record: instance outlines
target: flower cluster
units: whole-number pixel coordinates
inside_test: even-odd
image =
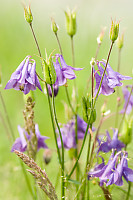
[[[132,170],[129,168],[128,167],[127,159],[128,155],[127,152],[122,153],[120,150],[117,154],[114,154],[114,151],[113,151],[107,164],[105,166],[104,159],[102,159],[102,163],[98,165],[96,165],[95,169],[94,167],[94,171],[90,172],[89,173],[89,178],[92,177],[98,177],[100,180],[100,184],[102,187],[103,183],[106,183],[106,186],[114,184],[120,186],[124,185],[123,184],[122,176],[127,182],[129,181],[133,182],[133,170]]]
[[[20,137],[16,139],[12,147],[11,152],[14,152],[14,150],[19,150],[17,151],[23,152],[27,150],[27,141],[31,141],[30,140],[32,136],[32,132],[30,135],[24,130],[26,129],[24,129],[19,126],[18,125],[18,129]],[[37,146],[37,150],[39,150],[41,148],[48,148],[44,141],[45,140],[49,138],[45,136],[41,136],[38,126],[38,124],[35,124],[35,132],[37,139],[38,144]]]

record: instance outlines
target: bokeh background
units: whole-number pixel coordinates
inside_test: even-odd
[[[68,1],[60,0],[31,0],[31,7],[34,19],[33,21],[33,25],[43,56],[45,55],[45,47],[49,55],[55,48],[57,53],[59,52],[57,42],[54,35],[51,30],[51,16],[54,17],[60,28],[59,31],[59,36],[62,47],[65,60],[67,64],[71,65],[72,63],[71,48],[70,39],[66,33],[65,26],[65,18],[64,11],[69,7],[70,9],[77,8],[77,33],[74,39],[75,49],[76,67],[84,67],[84,70],[76,73],[79,96],[80,99],[86,86],[87,80],[90,75],[90,59],[95,56],[97,45],[96,39],[100,32],[102,27],[107,27],[102,45],[98,57],[99,60],[107,58],[107,54],[110,46],[109,33],[111,18],[118,20],[120,20],[120,33],[124,32],[124,46],[122,50],[121,65],[121,69],[120,70],[122,74],[132,76],[133,62],[133,11],[132,13],[133,4],[133,0],[76,0],[66,0]],[[36,55],[38,54],[30,29],[24,18],[24,15],[22,3],[28,5],[28,1],[23,2],[19,0],[0,0],[0,64],[2,71],[2,86],[0,89],[6,105],[9,117],[11,121],[16,138],[19,136],[17,129],[19,123],[22,127],[24,123],[22,112],[24,108],[23,94],[14,90],[3,90],[12,73],[23,59],[28,55],[32,55],[37,64],[37,70],[42,76],[40,61]],[[0,199],[11,200],[31,199],[19,164],[18,158],[10,152],[13,141],[7,137],[1,117],[0,120]],[[47,142],[47,144],[53,149],[55,148],[54,139],[52,132],[47,100],[46,96],[38,90],[36,92],[35,120],[39,125],[41,134],[51,137]],[[66,100],[65,92],[62,86],[56,99],[56,104],[59,122],[63,123],[66,122],[65,118],[64,105],[63,105]],[[41,150],[38,155],[40,164],[47,172],[54,184],[56,180],[55,170],[54,166],[58,163],[56,154],[53,154],[52,162],[47,166],[44,165],[42,156],[43,154],[43,150]],[[115,44],[110,59],[110,63],[113,69],[116,70],[118,62],[118,50]],[[116,94],[114,93],[111,97],[107,97],[108,107],[112,112],[115,112],[116,104]],[[97,119],[95,126],[98,124],[100,116],[100,109],[105,99],[102,95],[98,98],[97,109]],[[114,127],[114,117],[111,117],[104,125],[101,131],[103,134],[106,129],[110,129],[110,127]],[[98,188],[93,186],[96,193],[92,195],[92,199],[103,199],[102,192]],[[125,194],[122,191],[116,192],[112,189],[113,196],[115,199],[119,199]],[[132,143],[129,146],[130,167],[133,169]],[[0,103],[0,113],[5,120],[5,114],[1,102]],[[71,94],[73,82],[68,82],[70,95]],[[79,112],[80,116],[82,116],[82,110],[80,105]],[[132,81],[126,82],[125,80],[124,84],[131,84]],[[125,182],[124,190],[127,186]]]

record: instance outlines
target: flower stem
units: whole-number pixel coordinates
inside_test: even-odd
[[[56,32],[55,34],[59,48],[61,55],[63,55],[63,53],[60,42],[58,36],[58,34]]]
[[[129,200],[131,189],[131,182],[129,182],[128,186],[128,190],[126,198],[126,200]]]
[[[97,60],[98,55],[100,48],[101,44],[98,44],[95,57],[95,60]]]
[[[118,100],[117,104],[116,111],[115,126],[116,128],[118,124],[119,111],[119,107],[120,105]],[[121,49],[119,49],[118,54],[118,64],[117,71],[119,74],[120,70],[120,63],[121,53]],[[117,100],[119,96],[119,87],[117,87]]]
[[[54,135],[56,146],[57,151],[60,165],[61,165],[61,158],[60,153],[57,142],[57,138],[55,128],[53,116],[51,104],[49,95],[47,83],[45,83],[46,87],[48,101],[50,113],[52,125],[53,129]],[[42,57],[39,45],[34,31],[32,24],[30,24],[30,26],[33,36],[34,39],[39,53],[39,56]],[[42,70],[43,72],[43,68],[42,66]]]
[[[102,83],[106,70],[109,60],[111,53],[114,42],[112,41],[111,40],[111,44],[108,55],[105,68],[103,73],[102,76],[99,86],[96,96],[94,102],[93,109],[95,107],[96,101],[101,87]]]
[[[73,36],[71,36],[71,42],[72,54],[72,59],[73,67],[75,67],[75,62],[74,49],[74,43]]]
[[[131,96],[133,88],[133,85],[132,85],[130,93],[128,99],[125,109],[124,114],[123,112],[123,116],[119,125],[118,131],[119,130],[120,131],[121,126],[125,117],[127,109]]]
[[[4,99],[0,90],[0,97],[2,104],[6,117],[9,128],[12,136],[13,140],[15,140],[15,137],[12,127],[9,117],[7,111]]]
[[[61,190],[62,188],[61,193],[61,197],[65,200],[65,184],[64,180],[65,182],[64,171],[64,146],[61,132],[58,122],[56,112],[55,104],[54,97],[54,92],[53,87],[51,84],[52,96],[53,108],[54,112],[54,116],[56,124],[58,129],[61,142],[62,155],[61,170],[61,177],[62,183]]]
[[[111,45],[108,55],[106,65],[101,79],[97,94],[96,95],[93,105],[93,109],[91,109],[90,115],[87,126],[84,137],[82,145],[77,159],[74,166],[73,167],[67,178],[68,180],[70,178],[74,171],[77,165],[83,150],[85,144],[86,138],[88,131],[91,119],[93,112],[94,106],[95,108],[96,100],[97,98],[101,87],[104,75],[106,71],[107,66],[110,56],[114,42],[112,40]]]

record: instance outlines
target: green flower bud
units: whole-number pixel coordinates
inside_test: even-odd
[[[124,36],[124,34],[122,34],[120,38],[120,36],[119,36],[117,41],[117,45],[120,50],[123,46]]]
[[[122,130],[122,133],[120,137],[120,140],[126,145],[127,145],[131,142],[132,138],[133,126],[133,118],[132,116],[130,120],[126,119],[125,118]]]
[[[66,26],[67,34],[71,36],[71,37],[76,34],[76,27],[77,29],[76,22],[76,12],[74,11],[71,12],[69,9],[67,12],[65,10],[66,22]]]
[[[51,23],[52,21],[51,26],[52,30],[54,33],[58,33],[57,32],[59,28],[59,26],[58,26],[53,18],[51,18]]]
[[[44,78],[47,84],[53,85],[55,83],[56,79],[56,73],[53,63],[52,56],[52,52],[49,57],[48,59],[47,54],[46,52],[46,60],[42,58],[41,57],[42,63],[44,74]]]
[[[32,23],[33,19],[33,18],[30,7],[29,5],[27,9],[27,7],[24,7],[24,16],[26,21],[30,24]]]
[[[89,97],[85,98],[85,97],[82,98],[83,110],[83,118],[86,123],[88,123],[90,117],[91,109],[91,100],[90,102]],[[94,121],[95,123],[96,117],[96,109],[93,109],[92,115],[91,116],[90,123],[91,125]]]
[[[92,57],[91,61],[90,62],[91,68],[93,65],[94,67],[96,63],[95,58]]]
[[[112,41],[113,42],[118,38],[119,28],[119,23],[116,23],[116,22],[112,20],[112,22],[110,32],[110,38]]]

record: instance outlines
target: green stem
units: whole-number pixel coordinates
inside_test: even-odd
[[[66,94],[69,105],[74,115],[76,115],[76,113],[71,103],[70,98],[69,96],[67,87],[65,87]]]
[[[131,189],[131,182],[127,182],[129,183],[128,186],[128,190],[126,198],[126,200],[129,200]]]
[[[14,142],[15,138],[15,136],[13,131],[11,123],[8,115],[6,107],[3,96],[2,95],[1,90],[0,93],[0,97],[2,104],[5,114],[9,128]]]
[[[118,124],[119,111],[119,107],[120,105],[118,100],[117,104],[116,111],[115,126],[116,128]],[[119,49],[118,54],[118,63],[117,72],[120,72],[120,61],[121,53],[121,49]],[[117,100],[119,96],[119,87],[117,87]]]
[[[125,108],[125,110],[123,114],[123,116],[119,125],[118,131],[119,130],[120,131],[121,126],[125,117],[127,109],[131,96],[133,88],[133,85],[132,85],[130,93],[128,99],[127,104]]]
[[[53,86],[51,84],[52,96],[53,108],[54,112],[54,116],[56,124],[58,129],[61,142],[62,155],[61,170],[61,177],[62,183],[61,190],[62,188],[61,192],[61,195],[64,200],[65,200],[65,184],[64,169],[64,146],[61,132],[58,122],[57,118],[55,105],[54,96]]]
[[[72,59],[73,67],[75,67],[75,62],[74,49],[74,43],[73,36],[71,36],[71,42],[72,54]]]
[[[57,33],[55,33],[55,34],[59,48],[61,55],[63,55],[63,53],[59,39]]]
[[[83,150],[85,144],[86,138],[88,131],[91,119],[93,112],[93,110],[95,106],[98,95],[102,84],[103,78],[105,74],[107,66],[111,52],[114,42],[111,42],[111,45],[107,59],[106,65],[101,79],[97,94],[96,95],[93,105],[93,109],[91,109],[89,120],[87,126],[84,137],[82,145],[77,159],[74,166],[73,167],[70,173],[67,178],[69,179],[73,173],[77,165]]]

